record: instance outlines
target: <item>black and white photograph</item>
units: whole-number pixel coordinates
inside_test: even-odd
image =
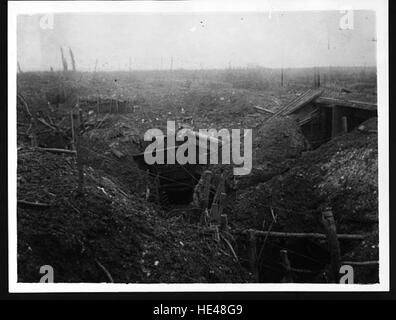
[[[388,97],[387,2],[383,1],[310,1],[213,1],[43,1],[10,1],[8,7],[9,67],[8,140],[9,178],[9,288],[14,292],[213,291],[385,291],[389,289]]]

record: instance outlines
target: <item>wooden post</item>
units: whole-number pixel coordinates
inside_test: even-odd
[[[210,190],[211,186],[212,172],[208,170],[207,170],[203,172],[204,177],[204,181],[203,196],[203,209],[207,209],[209,205],[209,200]]]
[[[97,99],[97,115],[99,115],[100,111],[100,109],[99,96]]]
[[[80,130],[83,123],[83,118],[82,109],[79,107],[78,106],[78,111],[79,124],[79,128]],[[78,105],[79,106],[79,102],[77,102]]]
[[[220,219],[220,229],[223,230],[227,230],[228,228],[228,216],[225,214],[221,214]]]
[[[215,225],[213,226],[214,230],[214,240],[217,242],[221,241],[220,240],[220,236],[219,229],[217,225]]]
[[[341,110],[339,106],[333,105],[332,108],[332,137],[334,137],[338,136],[341,132]]]
[[[282,278],[282,282],[289,283],[293,283],[292,273],[291,269],[291,265],[289,260],[287,250],[282,250],[280,251],[281,263],[284,269],[285,275],[283,279]]]
[[[81,196],[82,195],[84,194],[84,169],[82,153],[81,142],[80,126],[81,124],[81,112],[79,109],[78,116],[77,126],[78,130],[76,138],[76,156],[78,175],[78,190]]]
[[[284,85],[284,70],[282,66],[281,71],[281,87],[285,86]]]
[[[155,178],[156,197],[156,203],[159,207],[160,205],[160,199],[161,201],[160,192],[160,181],[159,172],[157,172],[157,174]]]
[[[151,191],[150,190],[150,178],[149,169],[146,170],[145,181],[145,198],[148,202],[150,195]]]
[[[36,116],[34,115],[32,115],[31,120],[31,126],[32,130],[31,137],[31,143],[32,147],[36,147],[38,146],[37,131],[37,125]]]
[[[70,113],[71,123],[71,146],[72,150],[76,151],[75,144],[75,138],[74,121],[74,116],[73,111],[72,109]]]
[[[346,134],[348,132],[347,117],[345,116],[344,115],[341,119],[341,132],[342,134]]]
[[[326,233],[328,244],[330,254],[331,266],[331,281],[338,284],[339,276],[339,272],[341,264],[341,260],[340,247],[339,242],[337,236],[335,222],[331,206],[324,209],[322,216],[322,222]]]
[[[214,196],[212,206],[210,212],[210,216],[213,221],[218,224],[220,223],[221,217],[220,219],[223,210],[224,202],[226,195],[224,191],[225,189],[224,180],[224,176],[223,173],[220,177],[220,180]]]
[[[249,260],[250,268],[255,277],[255,278],[258,282],[259,279],[258,278],[257,259],[257,250],[255,233],[253,232],[249,232]]]

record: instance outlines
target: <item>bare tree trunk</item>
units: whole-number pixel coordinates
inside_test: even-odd
[[[69,46],[69,52],[71,60],[72,68],[73,71],[75,72],[76,71],[75,58],[72,50]]]
[[[65,57],[63,51],[62,47],[60,47],[61,57],[63,69],[63,71],[68,71],[68,65]]]

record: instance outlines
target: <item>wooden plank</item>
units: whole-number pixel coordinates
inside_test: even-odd
[[[307,239],[311,239],[326,240],[327,238],[326,234],[316,233],[297,233],[289,232],[291,233],[286,232],[264,231],[248,229],[249,230],[234,230],[233,233],[236,234],[246,235],[250,233],[250,232],[254,232],[256,236],[266,236],[276,238],[290,238],[297,239],[295,238]],[[337,239],[348,240],[362,240],[366,238],[366,235],[354,234],[337,234]]]
[[[51,148],[44,148],[38,147],[34,149],[36,150],[46,152],[57,153],[74,154],[72,155],[76,154],[76,151],[72,150],[63,149]]]
[[[318,103],[330,105],[334,104],[340,106],[346,107],[357,108],[366,110],[375,111],[377,110],[377,104],[375,103],[362,101],[350,100],[339,99],[327,97],[319,97],[317,100]]]
[[[289,115],[296,111],[300,108],[309,103],[313,101],[320,96],[323,92],[323,90],[316,90],[314,91],[313,91],[308,95],[304,97],[304,98],[289,109],[284,112],[283,114],[285,115]]]
[[[261,112],[265,113],[274,114],[275,112],[265,108],[258,106],[253,107],[258,111]]]
[[[345,265],[349,265],[362,266],[375,265],[379,265],[379,261],[364,261],[360,262],[352,261],[344,261],[340,264]]]
[[[32,202],[23,200],[19,200],[18,199],[17,204],[29,206],[36,207],[47,208],[51,207],[51,205],[46,203]]]

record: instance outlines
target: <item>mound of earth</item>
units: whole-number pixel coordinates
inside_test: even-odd
[[[291,221],[289,215],[285,212],[292,212],[297,217],[298,213],[309,216],[311,212],[317,211],[321,205],[331,205],[340,225],[340,231],[355,231],[362,227],[351,224],[347,230],[342,221],[375,221],[377,217],[377,191],[378,187],[377,172],[377,161],[378,157],[377,146],[377,135],[372,133],[362,133],[358,129],[345,135],[338,137],[323,145],[314,151],[306,152],[300,157],[288,171],[275,177],[268,182],[259,184],[240,194],[242,208],[246,208],[245,204],[262,205],[257,209],[252,208],[252,213],[268,211],[269,206],[278,211],[280,217],[285,215],[285,223],[281,224],[292,231],[311,231],[315,229],[312,224],[294,224],[301,219]],[[258,203],[252,199],[262,199]]]
[[[253,130],[253,166],[251,174],[239,177],[238,187],[243,189],[256,184],[270,180],[273,177],[289,169],[296,159],[306,150],[307,146],[306,140],[297,124],[292,119],[286,118],[277,118],[270,121],[265,122]]]
[[[338,137],[323,145],[317,149],[303,154],[287,172],[274,177],[269,181],[252,186],[238,193],[234,211],[231,219],[236,227],[268,230],[271,225],[272,231],[296,232],[324,232],[321,219],[321,213],[324,207],[328,206],[332,207],[338,233],[361,234],[371,235],[362,242],[353,243],[343,248],[344,258],[349,261],[354,261],[374,260],[378,259],[378,159],[377,136],[374,130],[364,131],[356,129],[348,134]],[[376,117],[362,124],[366,128],[376,127]],[[369,277],[366,281],[376,281]]]
[[[125,283],[168,282],[244,282],[251,281],[251,275],[242,269],[222,243],[215,242],[210,236],[203,235],[199,226],[186,223],[181,217],[162,218],[155,206],[120,186],[112,176],[89,166],[85,169],[85,185],[83,195],[77,191],[78,177],[74,160],[70,155],[59,155],[21,147],[18,152],[18,208],[17,213],[18,251],[18,282],[37,282],[41,279],[40,266],[51,265],[54,270],[54,282],[120,282]]]

